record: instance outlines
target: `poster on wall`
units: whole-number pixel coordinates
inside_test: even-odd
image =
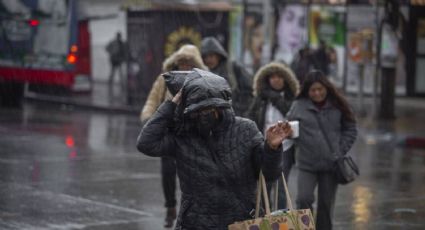
[[[289,65],[292,63],[299,50],[306,45],[308,40],[307,33],[307,7],[302,5],[296,4],[287,4],[289,5],[280,4],[277,9],[278,10],[277,14],[275,32],[275,46],[273,58],[274,60],[283,62]]]
[[[346,28],[344,22],[345,8],[343,7],[312,6],[309,15],[309,44],[312,49],[318,49],[321,42],[326,45],[326,54],[328,55],[327,66],[327,76],[339,87],[341,87],[343,83],[345,52],[344,48]],[[315,62],[322,62],[321,58],[316,58]]]
[[[361,35],[364,30],[376,31],[376,11],[373,7],[365,6],[350,6],[347,10],[347,60],[346,92],[358,92],[359,88],[359,77],[361,73],[360,71],[363,71],[364,80],[364,84],[363,88],[365,93],[371,93],[373,89],[373,80],[375,76],[375,61],[363,62],[361,53],[362,45],[362,37]],[[376,47],[376,34],[374,33],[374,38],[373,47]],[[375,53],[372,60],[376,59]],[[361,64],[365,68],[360,68]]]
[[[383,16],[383,9],[381,6],[378,12],[375,7],[363,6],[355,6],[351,5],[347,10],[347,36],[349,39],[347,43],[347,48],[348,56],[347,61],[346,92],[358,92],[359,88],[359,79],[360,71],[363,70],[364,78],[363,92],[370,94],[373,92],[373,82],[376,75],[376,43],[377,37],[376,33],[378,20],[382,20]],[[371,47],[370,58],[360,63],[354,60],[350,52],[351,45],[350,38],[354,38],[360,34],[365,34],[364,32],[370,31],[370,36],[372,36],[370,44],[362,42],[361,47],[363,50],[366,45]],[[395,64],[396,72],[396,95],[406,95],[406,59],[405,55],[401,49],[398,49],[397,59]],[[401,6],[400,11],[405,19],[408,20],[408,12],[407,7]],[[361,63],[364,67],[363,69],[359,67]],[[368,41],[363,38],[365,37],[363,35],[362,41]],[[377,20],[377,14],[379,15]]]
[[[260,0],[255,2],[248,2],[244,4],[245,12],[244,10],[243,31],[243,40],[242,57],[242,61],[247,70],[253,74],[256,72],[261,65],[262,54],[262,50],[264,42],[264,34],[263,11],[263,4]]]
[[[233,10],[230,12],[229,17],[229,27],[230,31],[229,40],[230,38],[229,47],[229,53],[230,57],[234,60],[236,60],[242,63],[242,54],[243,44],[240,42],[243,41],[243,28],[241,27],[243,19],[243,9],[242,5],[235,5]]]

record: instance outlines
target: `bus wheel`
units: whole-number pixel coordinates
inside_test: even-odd
[[[21,107],[22,105],[24,93],[24,84],[22,83],[17,83],[11,82],[13,83],[6,82],[8,83],[0,83],[0,104],[1,106],[12,107]]]

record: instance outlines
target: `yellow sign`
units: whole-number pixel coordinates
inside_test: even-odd
[[[192,28],[184,26],[181,26],[176,30],[169,34],[166,39],[165,50],[164,48],[165,56],[167,57],[173,53],[181,47],[182,45],[187,44],[192,44],[198,47],[200,47],[202,37],[200,33]]]

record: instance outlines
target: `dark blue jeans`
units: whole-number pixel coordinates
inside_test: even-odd
[[[162,184],[165,201],[165,207],[170,208],[176,207],[176,165],[175,158],[171,157],[161,157],[161,168]]]

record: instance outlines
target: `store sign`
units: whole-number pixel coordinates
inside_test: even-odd
[[[195,31],[192,27],[184,26],[179,27],[179,28],[167,35],[166,40],[165,48],[164,49],[164,53],[165,57],[167,57],[179,49],[182,45],[187,44],[193,44],[198,47],[200,47],[202,38],[202,37],[200,33],[201,32]]]

